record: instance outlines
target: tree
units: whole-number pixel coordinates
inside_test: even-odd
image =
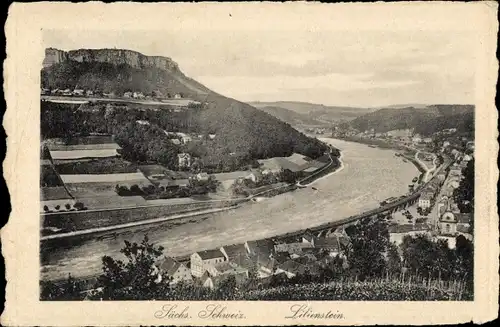
[[[43,208],[44,212],[48,212],[49,210],[48,206],[46,205],[44,205]]]
[[[396,275],[400,273],[401,272],[402,264],[401,258],[396,245],[392,243],[390,243],[388,247],[387,256],[387,272],[392,275]]]
[[[98,279],[98,284],[103,288],[92,296],[92,297],[107,300],[150,300],[168,297],[169,288],[167,283],[168,277],[165,273],[161,273],[155,265],[157,261],[161,256],[163,252],[163,247],[157,247],[150,243],[147,234],[141,243],[131,243],[125,240],[125,247],[120,251],[125,257],[127,261],[117,260],[107,256],[102,257],[103,267],[103,273]]]
[[[237,286],[236,279],[234,275],[229,275],[229,276],[223,279],[219,284],[216,289],[215,294],[216,298],[222,300],[230,300],[234,299],[236,290],[237,290]]]
[[[69,203],[66,203],[65,206],[66,209],[69,210],[70,210],[71,206]]]
[[[56,205],[55,208],[57,210],[59,210],[60,209],[60,205]]]
[[[462,173],[464,178],[460,182],[458,188],[454,190],[453,197],[459,208],[461,212],[466,213],[473,213],[474,207],[474,160],[470,160],[465,168]]]
[[[40,300],[60,300],[64,301],[71,300],[83,300],[85,296],[83,292],[83,288],[81,282],[76,281],[70,274],[66,281],[59,285],[56,284],[50,281],[46,282],[41,281],[40,288],[41,289],[40,296]]]
[[[374,220],[367,218],[345,230],[351,240],[351,245],[348,251],[347,256],[351,271],[354,275],[363,280],[367,277],[374,277],[381,276],[386,269],[386,265],[385,254],[389,246],[389,236],[387,222],[380,220]]]
[[[83,203],[81,202],[75,202],[73,206],[74,208],[78,210],[82,210],[84,207]]]

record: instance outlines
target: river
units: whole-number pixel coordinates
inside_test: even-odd
[[[411,162],[405,163],[390,150],[370,147],[363,144],[332,139],[322,139],[341,150],[342,154],[343,167],[333,174],[318,180],[314,183],[315,191],[310,187],[279,195],[263,201],[245,203],[242,207],[219,213],[207,215],[204,220],[171,227],[163,223],[104,233],[96,236],[60,241],[54,247],[41,249],[41,278],[46,281],[68,277],[68,273],[75,277],[82,277],[101,273],[101,259],[103,255],[118,257],[125,240],[140,242],[146,232],[152,242],[165,248],[164,253],[173,256],[186,255],[198,250],[215,248],[224,245],[269,237],[341,219],[377,207],[381,201],[389,197],[402,195],[408,192],[408,185],[419,172]]]

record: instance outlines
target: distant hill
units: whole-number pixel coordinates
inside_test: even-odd
[[[322,126],[327,124],[323,121],[319,121],[311,117],[311,115],[305,114],[300,114],[294,111],[280,107],[270,106],[265,106],[263,107],[257,108],[289,124],[293,126],[309,125],[310,126]]]
[[[282,108],[302,115],[306,115],[311,119],[321,122],[326,123],[351,120],[362,115],[375,110],[371,108],[347,107],[345,106],[327,106],[320,104],[316,104],[303,102],[283,101],[279,101],[277,102],[250,102],[251,105],[257,108],[263,108],[267,107]]]
[[[439,130],[449,128],[456,128],[462,132],[473,131],[474,127],[474,105],[431,105],[424,108],[416,108],[412,107],[402,108],[385,108],[361,116],[349,122],[350,126],[362,131],[373,129],[378,132],[385,132],[398,129],[415,129],[415,132],[424,135],[429,135]]]
[[[312,157],[317,157],[323,154],[326,148],[324,144],[299,132],[286,123],[263,111],[257,109],[248,104],[217,94],[198,82],[184,75],[177,64],[171,58],[146,56],[134,51],[119,49],[83,49],[71,51],[65,51],[49,48],[46,52],[46,56],[41,73],[41,84],[43,88],[56,89],[72,89],[76,87],[104,92],[114,92],[118,94],[128,91],[138,91],[148,94],[155,91],[165,94],[181,93],[184,97],[204,103],[204,109],[190,116],[189,121],[175,122],[181,131],[186,126],[197,126],[201,132],[209,132],[217,134],[214,147],[218,153],[242,152],[257,158],[264,158],[290,155],[295,152]]]

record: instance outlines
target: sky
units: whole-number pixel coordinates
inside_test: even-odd
[[[135,50],[147,55],[157,55],[169,57],[176,61],[185,74],[221,94],[243,101],[297,101],[331,105],[359,107],[373,107],[398,104],[472,104],[474,100],[474,70],[476,42],[472,32],[452,32],[421,30],[402,30],[393,33],[381,30],[349,31],[308,29],[284,30],[206,30],[186,29],[181,31],[144,31],[136,30],[110,31],[46,30],[43,34],[45,46],[66,50],[85,48],[117,48]]]

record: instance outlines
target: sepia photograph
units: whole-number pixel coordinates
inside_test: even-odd
[[[232,36],[221,31],[201,38],[197,33],[152,33],[145,31],[109,33],[101,32],[71,33],[55,30],[43,31],[47,47],[41,71],[40,215],[41,219],[41,300],[426,300],[473,300],[474,126],[474,71],[467,68],[474,55],[471,36],[418,32],[366,33],[307,32],[295,39],[288,33],[250,33],[238,37],[258,40],[258,44],[221,47]],[[384,52],[387,44],[399,51]],[[151,49],[156,40],[165,46]]]
[[[290,324],[300,318],[343,321],[345,314],[334,306],[327,310],[316,310],[308,304],[325,301],[369,302],[432,301],[474,304],[477,299],[477,237],[485,244],[494,234],[477,233],[486,228],[491,210],[478,218],[476,190],[485,192],[493,171],[478,181],[475,160],[483,155],[483,166],[495,153],[478,152],[478,117],[494,117],[478,95],[482,69],[477,62],[484,57],[476,29],[422,28],[321,28],[315,24],[285,28],[270,24],[266,28],[223,27],[203,29],[205,21],[197,27],[181,24],[176,29],[128,25],[124,28],[46,26],[40,29],[37,69],[29,74],[34,80],[32,106],[39,106],[29,119],[36,120],[37,129],[30,128],[30,145],[38,152],[39,163],[30,159],[40,197],[30,198],[33,208],[30,242],[35,244],[38,260],[32,259],[39,303],[107,303],[115,301],[160,301],[149,314],[158,319],[190,318],[188,304],[207,300],[203,310],[193,314],[202,319],[242,319],[250,314],[217,303],[273,301],[290,303],[286,312]],[[226,12],[226,20],[237,20],[243,9]]]

